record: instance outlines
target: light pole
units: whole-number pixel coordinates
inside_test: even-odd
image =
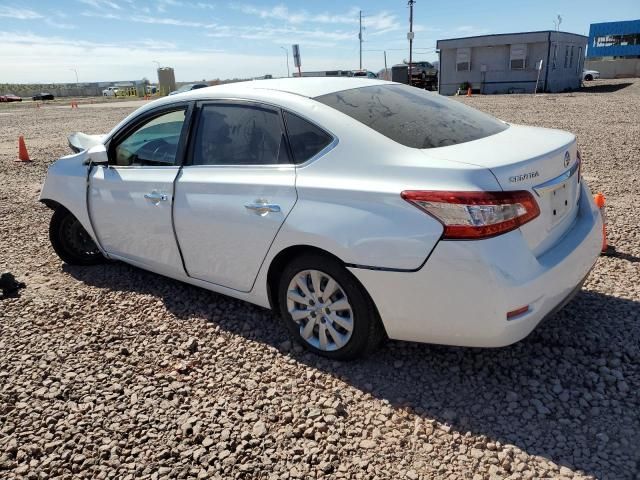
[[[284,50],[286,55],[287,72],[287,76],[288,78],[290,77],[289,62],[288,51],[285,47],[281,46],[279,47]]]
[[[75,72],[76,80],[76,84],[80,83],[79,82],[78,77],[78,73],[76,68],[70,68],[70,70]]]

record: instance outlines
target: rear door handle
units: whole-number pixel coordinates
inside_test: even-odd
[[[256,200],[255,202],[251,202],[244,205],[246,209],[254,211],[257,214],[261,216],[267,215],[269,213],[277,213],[281,212],[281,207],[278,205],[269,203],[263,200]]]
[[[158,204],[161,201],[167,201],[168,199],[168,195],[160,193],[154,191],[150,193],[144,194],[144,198],[147,199],[151,200],[154,204]]]

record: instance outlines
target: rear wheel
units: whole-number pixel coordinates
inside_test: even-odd
[[[307,349],[325,357],[344,360],[358,357],[371,351],[377,347],[384,336],[384,332],[373,303],[367,293],[351,273],[339,262],[331,257],[315,254],[305,254],[293,260],[283,271],[279,286],[279,303],[285,324],[292,337]]]
[[[587,81],[591,81],[593,80],[593,76],[591,74],[587,74],[585,77],[586,82]]]
[[[103,262],[104,258],[94,241],[81,224],[66,208],[58,207],[52,217],[49,228],[49,235],[52,246],[59,257],[68,264],[73,265],[93,265]]]

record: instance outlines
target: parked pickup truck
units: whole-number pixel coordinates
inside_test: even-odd
[[[438,70],[429,62],[423,61],[412,63],[411,75],[412,85],[419,86],[428,90],[435,90],[437,87]]]
[[[108,87],[102,91],[103,96],[118,96],[119,88],[117,87]]]

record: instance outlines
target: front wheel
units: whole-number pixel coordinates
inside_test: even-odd
[[[593,76],[591,74],[587,74],[589,75],[586,75],[584,79],[586,80],[584,81],[591,81],[593,80]]]
[[[62,207],[58,207],[52,216],[49,228],[49,237],[54,250],[59,257],[66,263],[72,265],[94,265],[103,262],[104,258],[94,241],[81,224],[68,210]]]
[[[279,302],[284,322],[293,339],[312,352],[329,358],[343,360],[352,359],[363,355],[376,348],[384,336],[384,331],[374,305],[368,294],[351,273],[338,261],[330,257],[316,254],[307,254],[296,258],[283,270],[279,286]]]

